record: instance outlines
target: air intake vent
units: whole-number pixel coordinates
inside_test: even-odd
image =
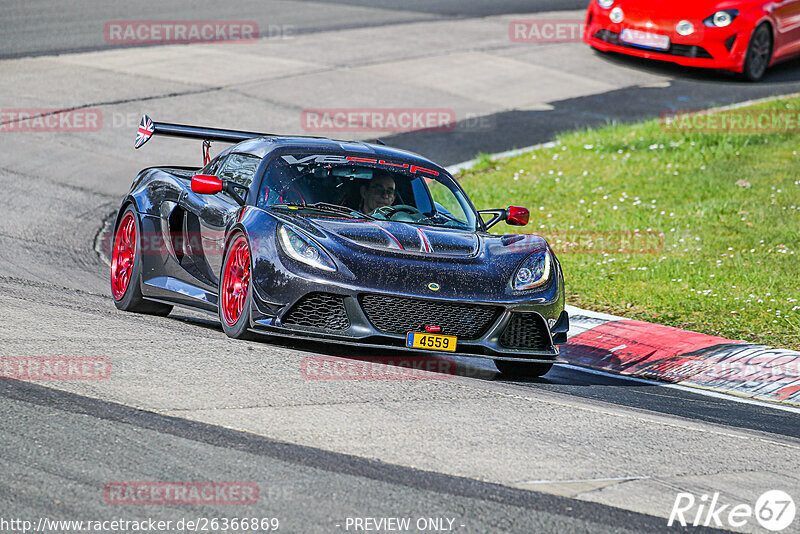
[[[342,331],[350,328],[350,322],[345,307],[343,297],[324,293],[312,293],[304,297],[293,306],[283,317],[282,324],[287,325],[293,325],[331,331]]]
[[[547,328],[543,318],[538,313],[527,313],[517,312],[511,314],[511,319],[505,329],[500,339],[500,344],[504,347],[512,349],[527,349],[539,351],[546,351],[550,349],[551,345]]]

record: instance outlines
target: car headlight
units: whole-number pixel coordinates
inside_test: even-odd
[[[541,286],[548,282],[551,276],[552,266],[552,259],[549,250],[544,250],[530,255],[518,269],[513,281],[513,288],[516,290],[526,290]]]
[[[612,9],[609,15],[610,20],[614,23],[621,23],[624,19],[624,15],[623,11],[620,7],[616,7]]]
[[[740,11],[733,9],[729,10],[722,10],[715,13],[703,21],[705,25],[711,27],[728,27],[738,15]]]
[[[614,2],[614,0],[598,0],[598,5],[602,8],[607,9],[613,6]]]
[[[317,268],[328,271],[336,271],[337,269],[335,264],[329,255],[317,244],[293,230],[282,225],[278,230],[280,242],[285,253],[293,259]]]

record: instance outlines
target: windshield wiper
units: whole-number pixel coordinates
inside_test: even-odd
[[[308,204],[286,203],[272,205],[272,207],[282,207],[301,208],[299,209],[308,208],[314,209],[322,211],[341,213],[353,216],[354,215],[363,218],[370,218],[356,210],[339,205],[322,202],[316,202],[318,203]]]
[[[363,216],[360,212],[344,206],[322,202],[319,202],[311,204],[307,204],[307,207],[330,210],[350,214],[355,214]]]
[[[453,222],[460,226],[465,227],[466,223],[447,213],[437,211],[432,214],[422,218],[414,222],[414,224],[422,224],[429,222],[438,225],[441,221],[443,219],[442,227],[450,228],[452,226],[445,226],[449,223]]]
[[[434,212],[414,222],[418,224],[426,221],[435,222],[439,217],[444,218],[451,221],[457,221],[457,219],[442,212],[434,211]]]

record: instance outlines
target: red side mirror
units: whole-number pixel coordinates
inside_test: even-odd
[[[191,189],[194,193],[201,194],[207,194],[212,195],[221,192],[223,188],[223,182],[217,176],[211,175],[194,175],[191,180]]]
[[[513,226],[524,226],[528,224],[529,220],[529,211],[527,208],[511,206],[507,209],[507,213],[506,224]]]

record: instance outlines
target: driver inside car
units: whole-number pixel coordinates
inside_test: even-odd
[[[396,188],[394,179],[386,171],[375,171],[369,185],[361,186],[361,203],[358,210],[363,213],[368,214],[382,207],[390,206],[394,203],[396,195]]]

